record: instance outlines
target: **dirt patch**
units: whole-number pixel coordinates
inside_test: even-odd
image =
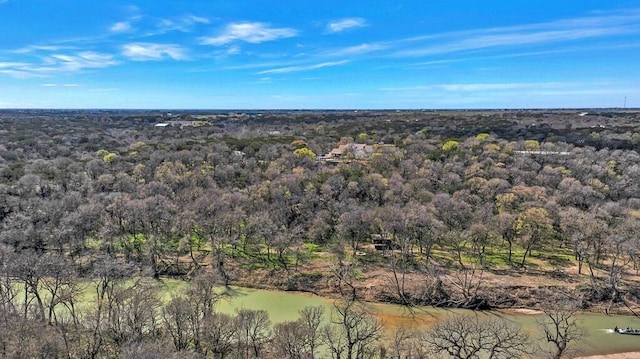
[[[512,309],[508,309],[502,310],[506,313],[512,313],[530,315],[535,315],[542,314],[543,312],[539,310],[530,309],[526,308],[510,308]]]

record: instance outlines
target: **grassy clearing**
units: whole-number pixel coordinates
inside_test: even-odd
[[[509,255],[507,250],[499,250],[489,247],[482,255],[482,261],[480,261],[477,254],[473,252],[473,248],[468,244],[462,251],[460,255],[463,265],[472,267],[481,263],[484,268],[500,270],[507,270],[520,267],[525,253],[525,249],[518,246],[513,247],[511,255],[511,262],[509,262]],[[526,268],[540,270],[550,270],[570,267],[575,265],[575,261],[572,250],[566,247],[553,247],[547,246],[533,249],[527,256],[524,266]],[[457,252],[449,248],[441,246],[435,246],[432,250],[430,258],[432,262],[448,267],[456,268],[460,266]],[[416,263],[421,263],[425,261],[424,255],[417,253],[413,253],[413,257]],[[373,257],[366,260],[371,263],[377,262]],[[377,255],[372,252],[372,256],[380,258],[383,255]]]

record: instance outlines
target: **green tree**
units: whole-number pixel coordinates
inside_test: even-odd
[[[316,159],[316,155],[313,151],[306,147],[302,147],[304,148],[299,148],[293,151],[294,155],[298,158],[303,158],[307,157],[312,159]]]
[[[105,163],[109,163],[113,161],[117,156],[116,154],[111,152],[103,156],[103,158],[102,158]]]
[[[544,208],[534,207],[526,210],[519,215],[516,221],[516,232],[521,235],[524,240],[524,247],[525,251],[521,262],[521,266],[524,267],[527,257],[530,253],[533,247],[541,242],[552,230],[552,226],[553,224],[549,214]]]
[[[442,149],[443,151],[450,152],[456,151],[458,150],[460,145],[458,141],[452,140],[448,140],[450,141],[447,141],[443,144]]]
[[[525,140],[524,143],[525,149],[528,151],[532,151],[539,150],[540,148],[540,142],[536,140]]]

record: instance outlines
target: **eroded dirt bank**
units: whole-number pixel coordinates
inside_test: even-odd
[[[434,275],[412,273],[402,276],[384,268],[361,266],[350,272],[350,277],[343,274],[351,269],[332,263],[317,263],[303,265],[296,271],[257,269],[247,270],[240,267],[233,268],[232,281],[234,285],[266,289],[309,292],[330,298],[339,298],[341,289],[347,286],[353,286],[362,300],[373,302],[401,304],[424,305],[481,310],[496,309],[525,309],[538,310],[551,298],[571,300],[583,311],[611,314],[632,314],[640,312],[640,293],[633,277],[620,292],[620,297],[616,300],[613,292],[605,287],[597,289],[585,282],[582,277],[570,272],[560,275],[538,271],[526,271],[506,273],[499,271],[478,271],[474,272],[442,271]]]

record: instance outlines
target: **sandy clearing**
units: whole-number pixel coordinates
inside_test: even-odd
[[[640,353],[638,352],[630,352],[628,353],[611,354],[605,355],[599,355],[583,357],[575,358],[576,359],[635,359],[640,358]]]

